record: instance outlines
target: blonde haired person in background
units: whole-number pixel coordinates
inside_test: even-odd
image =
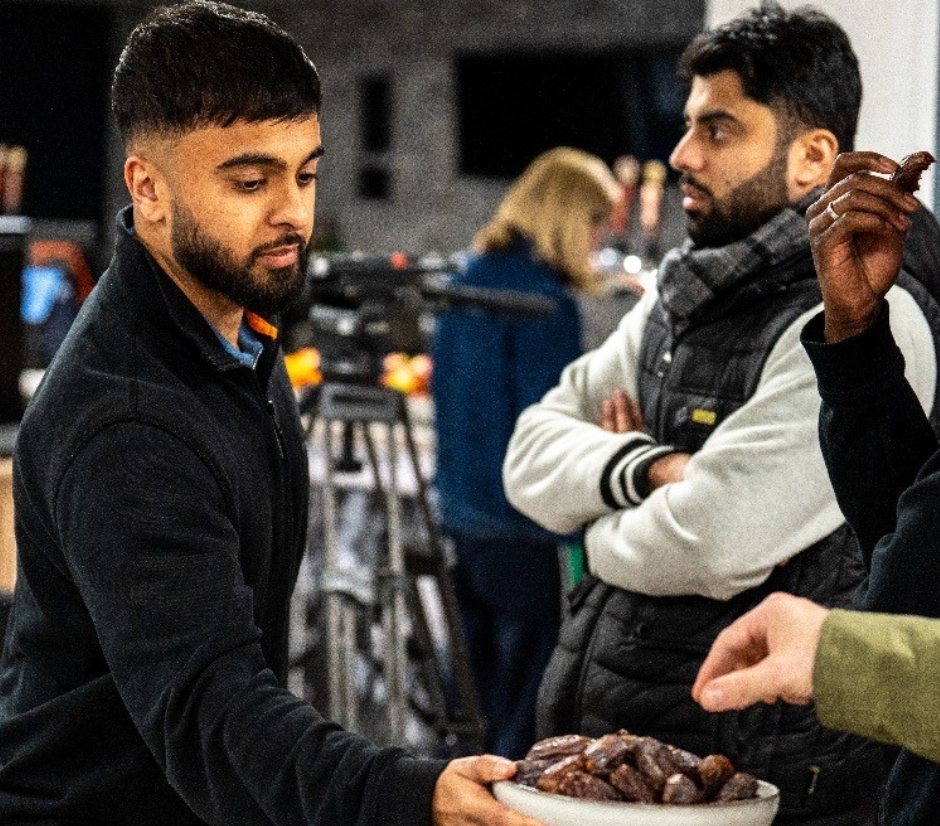
[[[537,156],[508,191],[492,219],[474,236],[475,255],[458,280],[464,286],[525,291],[550,297],[557,307],[551,317],[535,318],[460,309],[441,316],[435,338],[433,391],[438,438],[437,488],[443,527],[454,543],[457,557],[455,583],[474,673],[489,726],[486,744],[495,753],[514,758],[521,757],[533,741],[535,700],[542,673],[556,641],[560,620],[560,579],[557,551],[559,539],[510,507],[502,489],[501,468],[507,444],[518,414],[556,383],[564,366],[581,354],[581,323],[573,290],[591,291],[599,284],[592,257],[621,193],[610,169],[601,159],[580,150],[560,147]]]
[[[600,158],[578,149],[558,147],[543,153],[534,159],[509,190],[491,220],[479,230],[474,239],[474,249],[483,254],[504,251],[521,239],[528,239],[539,259],[555,268],[562,281],[573,287],[592,291],[598,287],[598,275],[592,260],[597,243],[620,197],[619,187],[609,168]]]

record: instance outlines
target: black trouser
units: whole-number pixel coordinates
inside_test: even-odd
[[[454,584],[466,636],[470,661],[488,728],[485,750],[513,759],[521,758],[533,743],[535,706],[539,684],[558,637],[560,622],[561,581],[557,545],[551,541],[505,538],[482,539],[451,531],[457,557]]]

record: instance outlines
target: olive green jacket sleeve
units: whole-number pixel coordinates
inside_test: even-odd
[[[833,610],[824,624],[814,667],[814,691],[819,718],[824,725],[901,746],[932,761],[940,762],[940,620],[917,617]]]

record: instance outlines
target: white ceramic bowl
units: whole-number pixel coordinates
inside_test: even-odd
[[[758,796],[749,800],[691,805],[657,804],[599,801],[590,801],[544,792],[509,781],[500,781],[493,784],[493,795],[506,806],[541,821],[548,826],[770,826],[779,806],[779,789],[770,783],[759,781]]]

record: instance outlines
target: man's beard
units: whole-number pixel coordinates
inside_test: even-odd
[[[183,206],[174,203],[172,209],[171,248],[176,261],[202,284],[224,295],[241,307],[264,316],[281,312],[293,303],[301,294],[305,279],[304,267],[306,244],[302,236],[296,233],[289,233],[252,251],[246,261],[238,261],[233,254],[220,243],[200,230],[192,213]],[[291,266],[265,270],[263,276],[253,275],[252,267],[263,254],[277,248],[293,244],[298,244],[298,260]]]
[[[691,239],[700,247],[720,247],[746,237],[789,204],[789,198],[786,173],[788,158],[787,150],[779,147],[773,157],[763,169],[731,191],[721,203],[715,201],[710,190],[700,184],[689,176],[683,176],[683,182],[693,186],[710,198],[712,208],[709,212],[695,215],[688,215],[687,231]]]

